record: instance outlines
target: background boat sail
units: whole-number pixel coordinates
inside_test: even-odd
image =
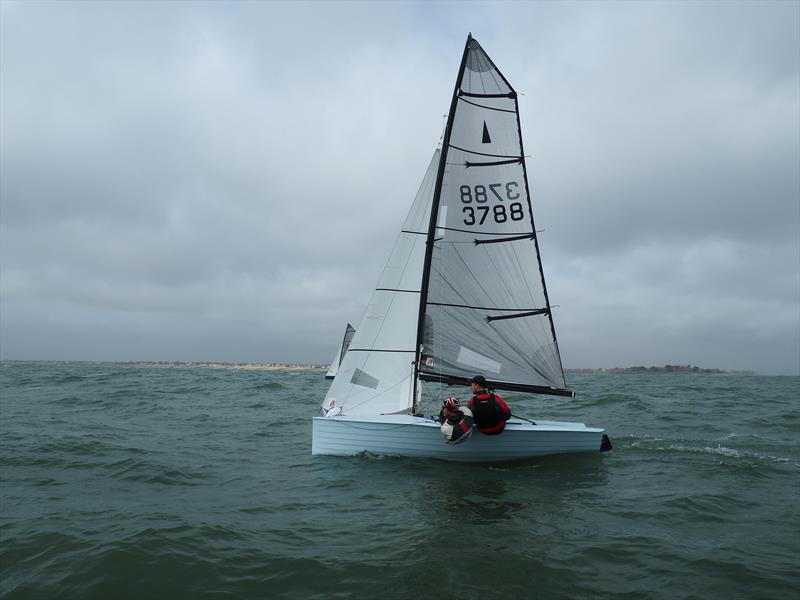
[[[575,395],[566,387],[533,219],[522,141],[516,92],[471,34],[467,39],[455,87],[442,146],[434,154],[409,213],[337,375],[322,405],[324,415],[313,419],[312,453],[347,455],[366,452],[470,461],[509,460],[544,454],[600,450],[604,431],[577,423],[512,419],[501,436],[473,435],[468,442],[453,447],[442,442],[437,421],[418,415],[425,385],[439,389],[439,384],[467,384],[472,375],[483,374],[494,389],[571,396]]]
[[[338,371],[338,369],[346,354],[356,330],[352,326],[349,322],[346,327],[342,342],[337,351],[333,359],[325,376],[326,379],[334,379]]]

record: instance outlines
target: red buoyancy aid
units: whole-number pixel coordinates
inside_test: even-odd
[[[512,416],[509,408],[500,396],[483,391],[485,392],[476,395],[468,401],[468,406],[472,411],[476,428],[482,433],[490,435],[500,434],[504,429],[506,421]]]

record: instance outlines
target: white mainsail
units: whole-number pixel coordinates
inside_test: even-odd
[[[437,149],[430,162],[427,171],[407,217],[342,363],[322,405],[327,410],[334,406],[347,416],[372,415],[411,412],[415,350],[425,247],[431,202],[440,153]]]

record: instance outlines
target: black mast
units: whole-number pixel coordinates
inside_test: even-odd
[[[420,368],[422,338],[430,275],[431,263],[437,218],[441,195],[441,186],[443,178],[453,124],[453,119],[458,101],[460,86],[464,72],[470,44],[472,37],[469,32],[465,45],[458,73],[455,84],[442,145],[432,203],[427,237],[420,297],[415,354],[415,362],[412,403],[412,411],[416,408],[419,366]]]

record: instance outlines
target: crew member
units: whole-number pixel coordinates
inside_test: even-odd
[[[473,423],[473,418],[472,413],[469,408],[460,406],[459,400],[456,397],[452,396],[443,401],[441,410],[439,414],[439,421],[441,425],[441,433],[446,443],[454,444],[459,443],[469,438],[472,433]]]
[[[510,409],[501,397],[487,390],[487,381],[482,375],[476,375],[470,382],[471,389],[474,395],[468,402],[467,406],[472,412],[475,426],[481,433],[489,435],[497,435],[503,432],[506,422],[511,416]]]

